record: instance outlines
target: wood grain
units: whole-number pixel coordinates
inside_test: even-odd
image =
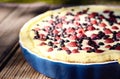
[[[1,4],[0,2],[0,79],[51,79],[37,72],[33,69],[27,63],[23,57],[21,52],[19,48],[19,42],[18,44],[19,36],[19,32],[21,27],[29,20],[33,17],[48,10],[49,9],[48,5],[42,3],[40,4]]]
[[[41,74],[36,71],[28,64],[24,58],[24,56],[23,56],[21,51],[20,48],[19,48],[12,58],[10,60],[5,67],[0,73],[0,79],[52,79],[48,77],[46,77],[46,76]]]

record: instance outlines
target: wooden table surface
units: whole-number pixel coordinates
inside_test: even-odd
[[[52,9],[60,7],[61,6],[53,6],[46,4],[42,3],[26,4],[8,4],[0,3],[0,79],[52,79],[48,77],[35,71],[26,61],[23,56],[20,48],[19,45],[18,40],[19,42],[19,32],[21,27],[29,20],[33,17],[50,9]]]
[[[55,6],[42,3],[26,4],[12,4],[6,3],[8,4],[2,3],[0,3],[0,79],[52,79],[36,71],[28,64],[24,58],[23,54],[22,53],[18,42],[19,40],[19,32],[21,27],[29,20],[35,16],[44,12],[50,9],[54,9],[62,6],[64,5],[59,5]]]

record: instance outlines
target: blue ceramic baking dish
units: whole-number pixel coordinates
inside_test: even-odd
[[[116,61],[101,63],[94,63],[88,64],[76,63],[72,63],[60,62],[47,59],[39,56],[35,54],[28,49],[21,45],[23,44],[20,43],[22,51],[25,57],[25,58],[30,65],[37,71],[51,78],[56,79],[120,79],[120,65]]]

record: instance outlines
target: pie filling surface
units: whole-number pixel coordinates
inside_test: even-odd
[[[21,41],[22,39],[24,45],[32,51],[38,55],[51,59],[58,61],[62,61],[76,63],[96,63],[101,62],[112,61],[116,60],[120,63],[120,9],[112,7],[109,8],[105,6],[85,6],[81,7],[79,6],[75,6],[77,7],[62,8],[57,10],[49,11],[40,15],[35,19],[28,23],[25,28],[21,31]]]

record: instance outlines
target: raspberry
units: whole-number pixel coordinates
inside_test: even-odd
[[[69,28],[66,30],[67,34],[73,34],[75,31],[75,29],[71,28]]]
[[[55,22],[52,20],[49,21],[50,25],[51,24]]]
[[[84,33],[85,32],[84,29],[80,28],[79,28],[77,32],[80,33]]]
[[[62,50],[70,50],[66,47],[62,47]]]
[[[49,30],[49,26],[45,26],[45,31],[48,32]]]
[[[79,53],[78,49],[74,49],[73,48],[72,53]]]
[[[41,46],[46,45],[46,43],[45,42],[41,42],[40,45]]]
[[[112,26],[112,29],[115,30],[120,29],[116,26]]]
[[[105,38],[105,43],[113,43],[114,42],[112,38],[107,38],[106,40]]]
[[[87,47],[83,48],[83,50],[89,51],[91,48],[90,47]]]
[[[109,29],[104,29],[105,34],[111,34],[113,32]]]
[[[101,27],[105,27],[107,25],[104,23],[100,23],[99,26]]]
[[[119,31],[116,35],[117,38],[120,38],[120,33]]]
[[[92,26],[88,26],[87,29],[87,30],[91,31],[96,29]]]
[[[94,12],[90,14],[89,15],[90,18],[95,18],[96,15],[97,17],[98,13],[96,12]]]
[[[40,38],[40,40],[44,40],[43,41],[45,40],[45,35],[43,34],[39,34]]]
[[[110,13],[112,11],[108,10],[104,10],[103,13]]]
[[[60,23],[56,25],[58,28],[62,28],[63,24],[62,26],[62,23]]]
[[[78,37],[74,35],[72,36],[71,34],[70,39],[72,40],[76,40],[77,38]]]
[[[82,25],[78,22],[73,23],[76,25],[74,26],[78,26]]]
[[[48,52],[52,52],[53,50],[53,48],[49,48],[48,51]]]
[[[67,44],[67,46],[74,47],[78,46],[77,45],[77,43],[75,42],[71,42]]]
[[[103,51],[105,50],[101,50],[99,49],[94,52],[99,53],[105,52]]]
[[[53,31],[54,34],[58,34],[60,32],[58,31],[56,29],[54,30]]]
[[[96,34],[92,34],[91,37],[91,39],[97,39],[98,37],[98,35]]]
[[[93,24],[97,24],[97,21],[95,20],[91,20],[92,25]]]
[[[109,45],[106,45],[105,48],[111,48],[113,46]]]
[[[77,36],[77,38],[81,38],[86,36],[86,35],[82,33],[78,33]]]
[[[120,50],[120,46],[118,46],[114,49],[119,50]]]

